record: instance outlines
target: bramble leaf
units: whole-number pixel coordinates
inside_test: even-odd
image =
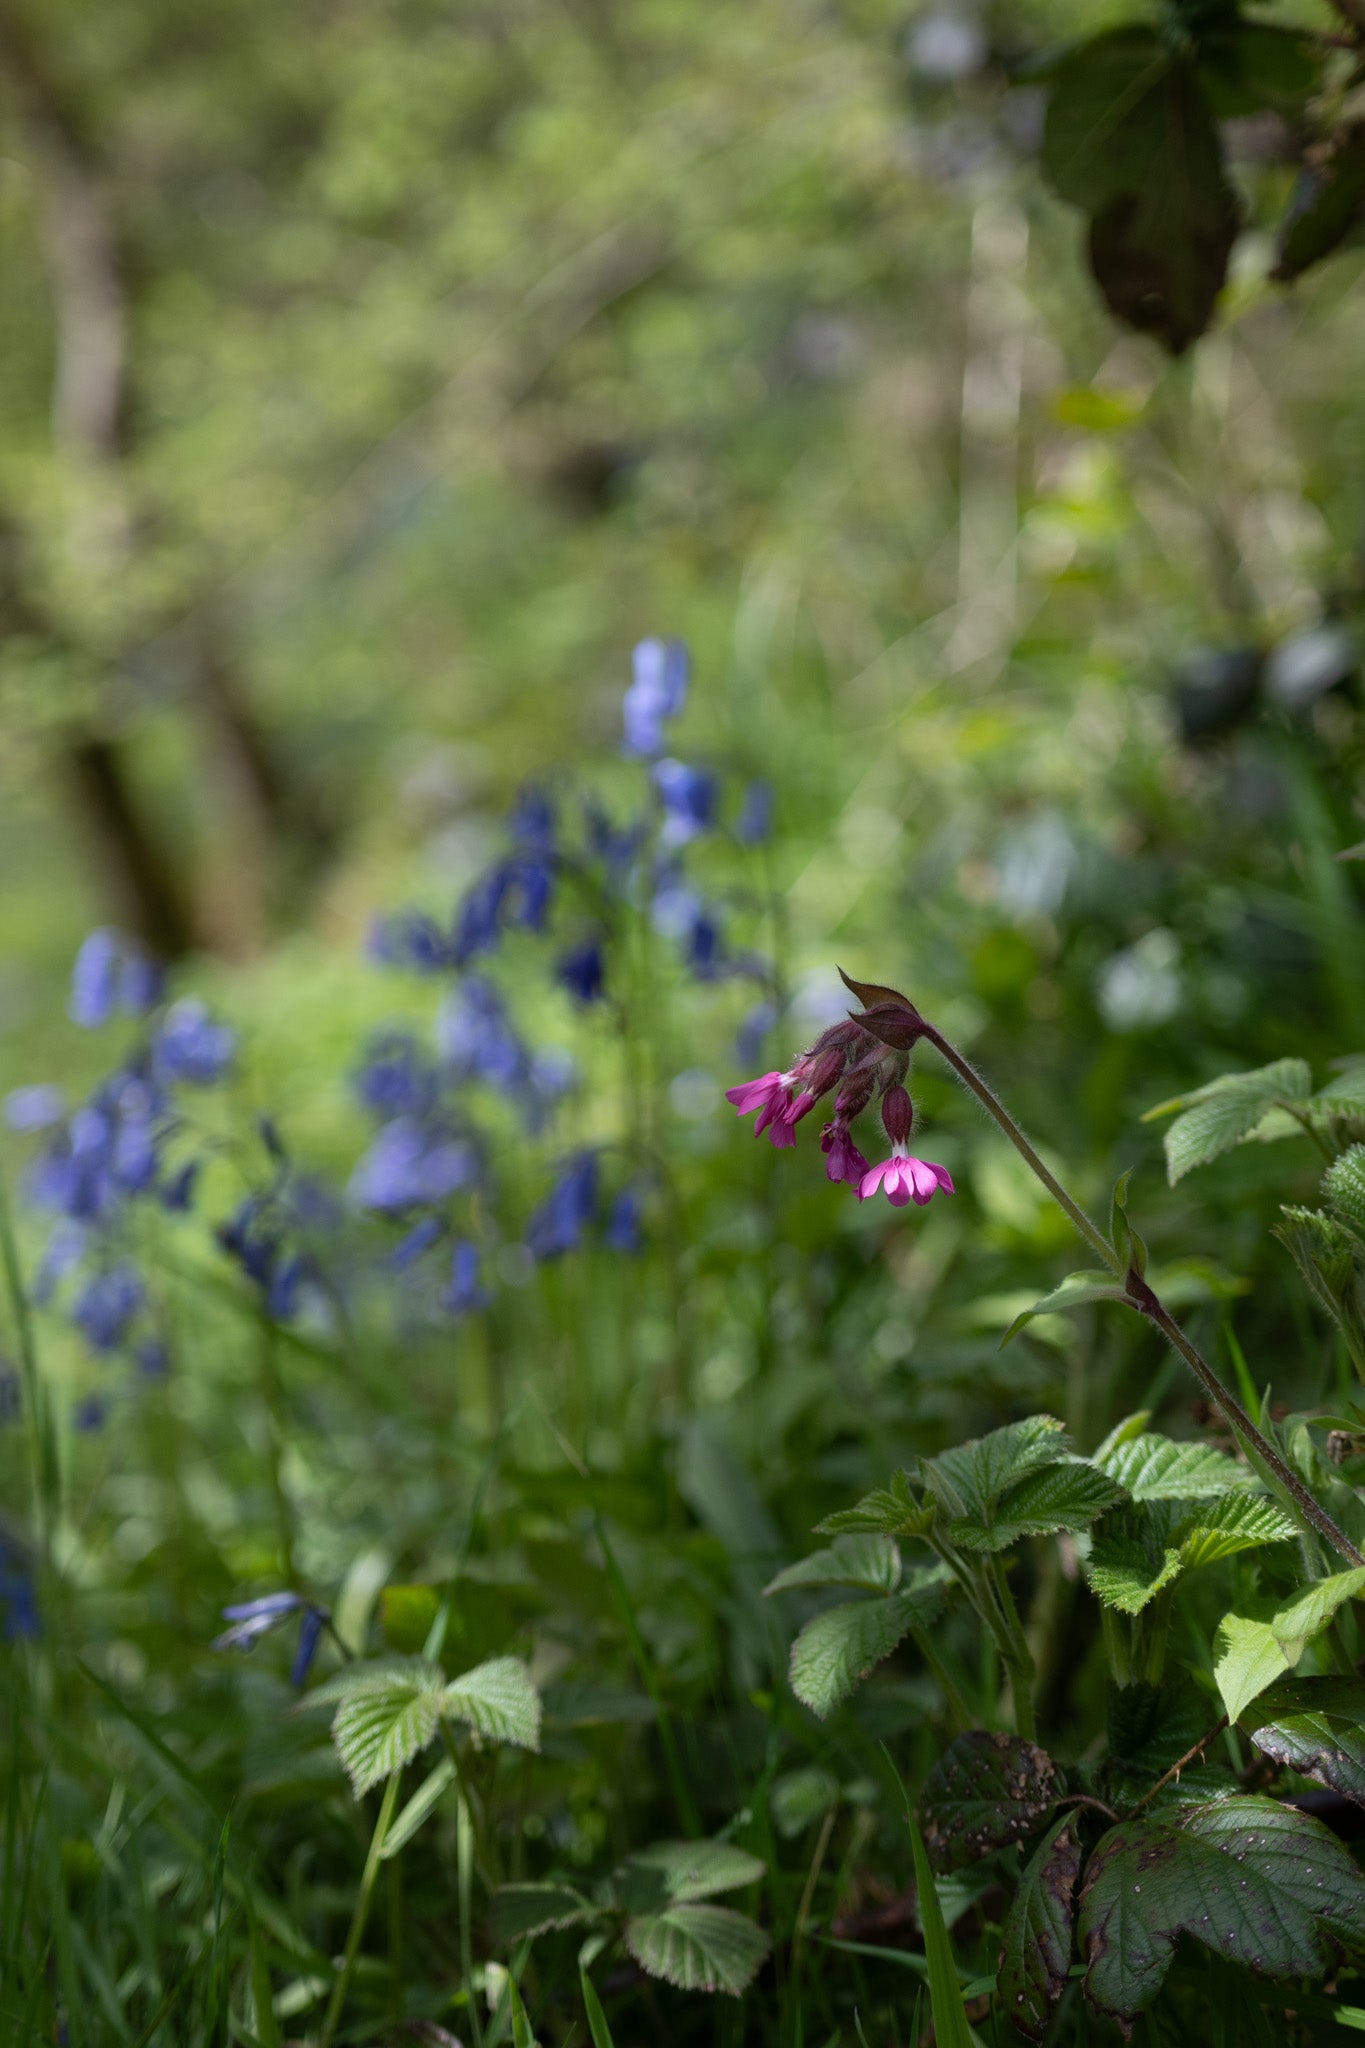
[[[1225,1493],[1235,1488],[1256,1488],[1256,1477],[1235,1460],[1199,1442],[1178,1442],[1156,1433],[1145,1433],[1097,1450],[1093,1462],[1136,1501],[1164,1499],[1193,1499]]]
[[[1035,1415],[948,1450],[924,1464],[922,1478],[948,1516],[983,1519],[1002,1494],[1027,1474],[1057,1463],[1070,1454],[1071,1445],[1063,1424],[1049,1415]]]
[[[840,1535],[830,1546],[779,1572],[763,1590],[769,1595],[798,1588],[837,1586],[882,1593],[894,1592],[901,1578],[901,1557],[893,1537],[871,1533]]]
[[[1086,1529],[1100,1514],[1124,1498],[1123,1489],[1088,1462],[1080,1459],[1061,1462],[1031,1474],[1006,1491],[984,1518],[969,1518],[950,1523],[948,1540],[967,1549],[988,1553],[1001,1551],[1022,1537]]]
[[[1175,1110],[1183,1111],[1165,1133],[1164,1142],[1170,1185],[1174,1185],[1188,1172],[1215,1159],[1252,1135],[1262,1118],[1281,1102],[1306,1103],[1311,1087],[1311,1072],[1305,1060],[1286,1058],[1247,1072],[1222,1076],[1199,1089],[1166,1101],[1145,1113],[1144,1122]]]
[[[1134,1616],[1180,1574],[1179,1549],[1156,1540],[1155,1531],[1136,1511],[1127,1515],[1113,1518],[1113,1525],[1095,1537],[1086,1567],[1086,1577],[1095,1596],[1106,1606]]]
[[[1166,1498],[1140,1502],[1108,1518],[1094,1539],[1085,1570],[1092,1589],[1105,1605],[1135,1615],[1181,1572],[1197,1569],[1247,1550],[1296,1536],[1297,1524],[1280,1505],[1241,1487],[1212,1501],[1188,1504]]]
[[[1075,1891],[1081,1865],[1081,1846],[1072,1817],[1065,1816],[1055,1824],[1024,1868],[1005,1921],[996,1983],[1001,2009],[1027,2038],[1041,2042],[1068,1978],[1076,1904]]]
[[[1281,1678],[1266,1689],[1240,1717],[1240,1724],[1265,1756],[1365,1806],[1365,1678],[1336,1675]]]
[[[589,1899],[570,1886],[552,1883],[519,1883],[502,1886],[493,1894],[490,1910],[491,1929],[495,1944],[500,1947],[550,1931],[579,1924],[596,1916],[598,1910]]]
[[[769,1937],[750,1919],[727,1908],[687,1902],[628,1922],[625,1931],[626,1948],[644,1971],[681,1989],[740,1995],[752,1981],[770,1950]]]
[[[944,1872],[966,1867],[989,1854],[1034,1833],[1064,1789],[1062,1777],[1052,1759],[1035,1743],[1004,1733],[974,1731],[957,1737],[928,1772],[919,1805],[926,1846],[935,1870]]]
[[[936,1616],[945,1598],[943,1569],[933,1566],[913,1575],[901,1590],[883,1598],[841,1605],[825,1611],[806,1625],[795,1639],[790,1657],[790,1681],[796,1697],[823,1718],[858,1682],[895,1649],[912,1627],[928,1625]]]
[[[1082,1270],[1067,1276],[1056,1288],[1016,1316],[1001,1338],[1001,1349],[1034,1318],[1042,1315],[1062,1312],[1100,1301],[1124,1301],[1126,1291],[1113,1274],[1106,1271]]]
[[[481,1739],[536,1750],[540,1749],[541,1701],[524,1664],[511,1656],[492,1659],[471,1669],[445,1687],[441,1703],[445,1717],[466,1721]]]
[[[341,1701],[332,1725],[332,1738],[357,1798],[381,1780],[411,1761],[435,1736],[441,1716],[441,1691],[418,1675],[390,1674],[384,1682],[353,1687]]]
[[[656,1911],[668,1905],[700,1900],[760,1881],[767,1868],[760,1858],[730,1843],[704,1840],[661,1842],[631,1856],[617,1874],[617,1889],[627,1910],[637,1913]]]
[[[935,1516],[933,1506],[924,1507],[912,1493],[909,1473],[901,1469],[893,1475],[889,1489],[877,1489],[868,1493],[852,1508],[835,1512],[816,1525],[815,1533],[837,1535],[869,1532],[890,1535],[922,1535],[932,1526]]]
[[[1309,1641],[1323,1629],[1344,1601],[1359,1596],[1365,1587],[1365,1567],[1313,1582],[1289,1601],[1261,1601],[1253,1615],[1227,1614],[1220,1624],[1214,1644],[1214,1674],[1226,1712],[1231,1720],[1239,1720],[1245,1708],[1285,1672],[1294,1669]]]
[[[1320,1975],[1332,1959],[1333,1938],[1356,1948],[1365,1916],[1365,1882],[1344,1846],[1316,1820],[1260,1796],[1240,1795],[1221,1801],[1179,1805],[1151,1817],[1123,1823],[1104,1836],[1089,1861],[1080,1905],[1079,1935],[1087,1966],[1083,1989],[1091,2005],[1129,2031],[1138,2013],[1151,2003],[1166,1976],[1178,1938],[1187,1933],[1222,1957],[1274,1976]]]

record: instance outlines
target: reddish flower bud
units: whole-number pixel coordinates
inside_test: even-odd
[[[914,1111],[910,1095],[900,1083],[895,1083],[884,1092],[881,1104],[881,1118],[888,1138],[894,1146],[904,1144],[908,1139],[914,1122]]]
[[[916,1009],[896,1003],[878,1003],[856,1015],[853,1020],[860,1028],[870,1033],[884,1045],[898,1051],[909,1051],[925,1033],[927,1028]]]
[[[847,1124],[867,1106],[876,1090],[878,1058],[847,1073],[835,1103],[835,1116]]]
[[[836,1047],[817,1053],[813,1053],[798,1061],[794,1070],[804,1091],[814,1100],[823,1096],[839,1081],[845,1071],[846,1053],[843,1047]]]

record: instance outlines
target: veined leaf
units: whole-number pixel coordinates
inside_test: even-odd
[[[1025,1867],[1005,1920],[997,1986],[1001,2009],[1030,2040],[1042,2041],[1068,1978],[1076,1905],[1076,1886],[1081,1864],[1081,1847],[1073,1817],[1065,1816],[1053,1826]]]
[[[1108,1471],[1107,1459],[1121,1446],[1141,1436],[1144,1432],[1152,1410],[1140,1410],[1126,1417],[1110,1431],[1094,1453],[1092,1460],[1101,1470]]]
[[[386,1689],[391,1682],[409,1684],[420,1689],[439,1691],[446,1683],[445,1674],[437,1663],[419,1656],[396,1655],[349,1663],[323,1683],[311,1689],[297,1704],[300,1711],[339,1702],[356,1693]]]
[[[894,1536],[923,1534],[933,1525],[934,1509],[922,1505],[912,1492],[910,1475],[903,1470],[894,1474],[889,1489],[877,1489],[867,1494],[851,1509],[837,1511],[816,1525],[816,1533],[834,1535],[870,1532]]]
[[[1354,1676],[1283,1677],[1268,1687],[1240,1717],[1240,1724],[1258,1747],[1277,1763],[1316,1780],[1365,1807],[1365,1679]]]
[[[752,1981],[770,1950],[769,1938],[750,1918],[723,1907],[687,1902],[628,1921],[625,1931],[626,1947],[644,1971],[681,1989],[740,1995]]]
[[[467,1722],[481,1739],[537,1750],[540,1743],[541,1701],[524,1665],[514,1657],[499,1657],[475,1667],[447,1685],[440,1698],[445,1716]]]
[[[1085,1569],[1090,1588],[1105,1606],[1132,1615],[1139,1613],[1165,1587],[1177,1577],[1181,1568],[1179,1549],[1161,1542],[1154,1526],[1136,1510],[1114,1518],[1094,1539]]]
[[[1165,1134],[1164,1144],[1171,1186],[1196,1167],[1208,1163],[1250,1136],[1264,1115],[1282,1102],[1306,1103],[1311,1089],[1311,1074],[1306,1061],[1287,1057],[1250,1072],[1222,1076],[1200,1089],[1172,1099],[1145,1113],[1144,1122],[1177,1109],[1183,1112]]]
[[[1095,1535],[1085,1569],[1093,1591],[1104,1604],[1130,1614],[1138,1613],[1179,1574],[1297,1534],[1297,1523],[1276,1503],[1243,1487],[1212,1500],[1193,1502],[1164,1498],[1139,1502],[1111,1516]]]
[[[1001,1338],[1001,1349],[1035,1317],[1064,1311],[1100,1301],[1124,1301],[1125,1289],[1112,1272],[1084,1270],[1068,1275],[1057,1287],[1014,1318]]]
[[[1314,1582],[1290,1600],[1277,1604],[1271,1599],[1260,1603],[1252,1615],[1227,1614],[1220,1625],[1214,1644],[1214,1675],[1229,1719],[1239,1720],[1248,1705],[1285,1673],[1295,1668],[1307,1645],[1346,1600],[1359,1596],[1365,1586],[1365,1567]]]
[[[981,1520],[1005,1491],[1028,1474],[1058,1462],[1070,1452],[1070,1442],[1063,1424],[1049,1415],[1035,1415],[944,1452],[924,1465],[923,1477],[945,1513],[953,1517],[972,1516]]]
[[[1104,1836],[1089,1861],[1081,1900],[1079,1934],[1087,1965],[1084,1987],[1090,2004],[1126,2029],[1155,1996],[1166,1975],[1178,1938],[1187,1933],[1222,1957],[1274,1976],[1320,1975],[1331,1960],[1333,1937],[1354,1948],[1365,1920],[1365,1882],[1346,1849],[1319,1822],[1265,1798],[1242,1794],[1225,1800],[1178,1806],[1155,1816],[1121,1824]]]
[[[912,1627],[928,1625],[936,1616],[944,1600],[944,1574],[941,1568],[928,1568],[918,1573],[898,1592],[887,1597],[833,1607],[809,1622],[796,1638],[790,1655],[790,1682],[797,1697],[823,1718],[853,1689],[854,1685],[895,1649]]]
[[[504,1949],[517,1941],[532,1938],[541,1933],[580,1924],[595,1917],[597,1912],[591,1901],[571,1886],[552,1883],[502,1885],[493,1895],[490,1910],[491,1927],[495,1945]]]
[[[901,1559],[897,1543],[889,1536],[870,1532],[841,1535],[829,1546],[778,1573],[763,1590],[769,1595],[798,1588],[837,1586],[873,1592],[893,1592],[901,1578]]]
[[[1092,1461],[1136,1501],[1167,1499],[1194,1499],[1222,1494],[1236,1487],[1256,1488],[1256,1477],[1235,1460],[1199,1442],[1178,1442],[1153,1432],[1127,1438],[1111,1449],[1103,1445]]]
[[[420,1676],[391,1674],[385,1683],[352,1688],[341,1701],[332,1725],[332,1739],[357,1797],[413,1759],[435,1737],[441,1716],[442,1693]]]
[[[966,1867],[994,1851],[1034,1833],[1064,1789],[1060,1773],[1048,1754],[1036,1744],[1009,1734],[974,1731],[957,1737],[929,1771],[921,1796],[920,1809],[925,1842],[935,1870],[943,1872]]]
[[[1298,1523],[1279,1503],[1243,1488],[1217,1500],[1188,1510],[1175,1525],[1174,1540],[1178,1542],[1181,1570],[1192,1570],[1252,1549],[1288,1540],[1298,1535]]]
[[[950,1524],[948,1540],[969,1550],[998,1553],[1023,1536],[1086,1529],[1099,1515],[1125,1497],[1122,1488],[1087,1461],[1069,1459],[1029,1475],[1005,1492],[985,1519],[970,1518]]]
[[[761,1881],[767,1871],[763,1860],[731,1843],[704,1840],[661,1842],[631,1856],[617,1874],[616,1888],[627,1911],[637,1914],[653,1912],[668,1905],[701,1900]]]

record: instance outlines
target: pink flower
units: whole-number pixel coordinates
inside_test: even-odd
[[[845,1183],[857,1190],[870,1169],[867,1161],[852,1139],[847,1122],[837,1117],[825,1127],[821,1137],[821,1147],[827,1156],[826,1177],[833,1183]]]
[[[903,1146],[895,1145],[891,1158],[874,1166],[863,1176],[858,1188],[860,1199],[868,1199],[882,1186],[892,1206],[904,1207],[912,1198],[918,1206],[926,1205],[936,1191],[955,1192],[950,1174],[940,1165],[915,1158]]]
[[[726,1097],[741,1116],[758,1110],[753,1133],[757,1136],[767,1130],[772,1144],[778,1148],[787,1148],[795,1145],[795,1124],[812,1108],[815,1098],[807,1094],[793,1100],[797,1079],[795,1074],[774,1071],[725,1091]]]

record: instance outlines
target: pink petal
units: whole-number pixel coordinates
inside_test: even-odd
[[[950,1194],[955,1193],[954,1183],[947,1169],[932,1162],[925,1162],[931,1165],[938,1180],[938,1184],[941,1190]]]
[[[909,1170],[912,1162],[905,1158],[897,1157],[891,1161],[891,1169],[886,1176],[885,1189],[889,1201],[893,1207],[900,1208],[907,1205],[914,1191],[913,1177]]]
[[[780,1114],[773,1118],[768,1133],[769,1138],[774,1147],[781,1149],[794,1147],[796,1142],[796,1134],[794,1126],[787,1116]]]
[[[742,1116],[770,1101],[777,1088],[781,1085],[782,1077],[779,1072],[773,1071],[762,1076],[735,1086],[725,1091],[726,1098]]]
[[[871,1167],[863,1176],[858,1186],[859,1199],[866,1200],[876,1193],[888,1172],[896,1162],[892,1160],[885,1160]]]

